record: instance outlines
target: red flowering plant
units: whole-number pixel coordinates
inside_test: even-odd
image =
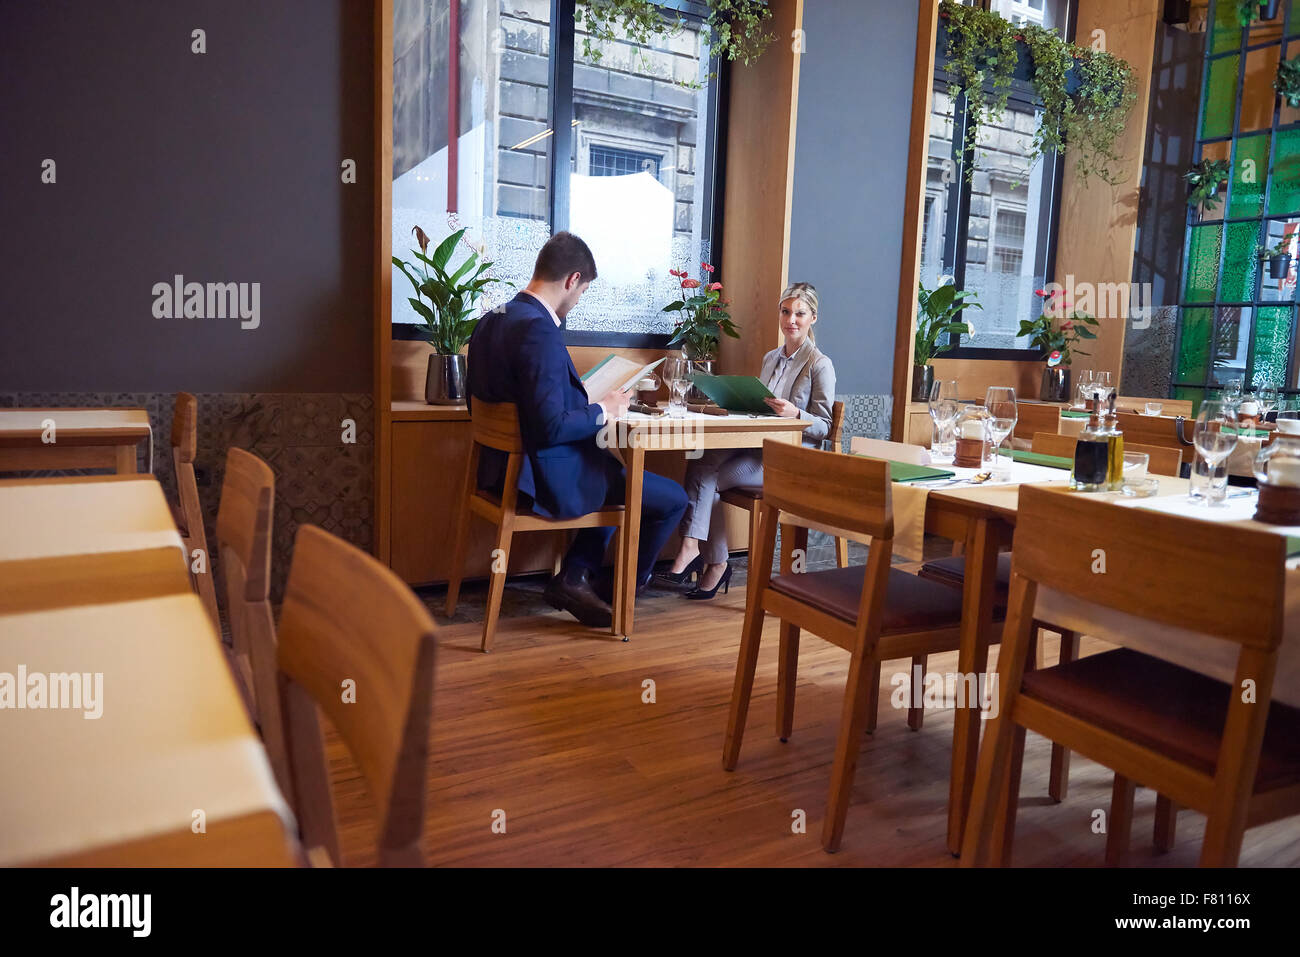
[[[670,275],[678,278],[683,297],[664,307],[662,311],[680,313],[669,346],[680,346],[687,357],[694,359],[716,359],[720,335],[725,334],[733,338],[739,338],[739,333],[725,308],[730,301],[722,298],[722,283],[711,280],[716,268],[707,263],[700,263],[705,275],[704,281],[692,278],[687,270],[669,270]]]
[[[1030,336],[1030,345],[1041,350],[1052,366],[1069,366],[1074,352],[1084,357],[1089,354],[1075,348],[1075,344],[1080,340],[1092,340],[1098,338],[1091,328],[1100,325],[1097,319],[1073,307],[1061,289],[1039,289],[1034,292],[1044,299],[1041,315],[1034,321],[1021,320],[1017,336]]]

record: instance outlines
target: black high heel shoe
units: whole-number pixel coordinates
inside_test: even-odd
[[[704,590],[697,585],[692,591],[686,593],[685,597],[694,600],[711,600],[721,587],[725,595],[729,590],[729,584],[732,573],[732,566],[728,563],[726,568],[716,584],[709,590]]]
[[[697,555],[686,567],[681,573],[675,573],[668,571],[656,572],[651,576],[650,583],[651,587],[657,587],[680,591],[691,587],[691,578],[699,572],[702,566],[702,556]]]

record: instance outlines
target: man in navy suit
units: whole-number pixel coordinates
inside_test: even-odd
[[[518,483],[521,504],[530,504],[537,513],[553,517],[576,517],[624,501],[625,476],[623,466],[595,440],[605,421],[625,413],[631,398],[630,392],[613,392],[591,403],[563,341],[560,320],[573,308],[596,275],[595,261],[586,243],[569,232],[555,234],[540,250],[531,282],[513,300],[481,317],[469,342],[468,385],[471,401],[510,402],[517,405],[525,455]],[[562,571],[549,582],[544,593],[548,603],[592,627],[609,627],[613,618],[609,604],[596,592],[595,580],[614,530],[610,527],[579,529],[564,559]],[[644,476],[637,587],[649,581],[654,562],[686,509],[686,496],[680,484],[647,471]],[[505,454],[483,449],[480,462],[479,487],[500,488],[504,480]]]

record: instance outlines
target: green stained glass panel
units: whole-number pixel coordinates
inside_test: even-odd
[[[1190,232],[1187,272],[1185,283],[1184,303],[1212,302],[1215,296],[1219,266],[1222,225],[1192,226]]]
[[[1292,331],[1292,308],[1288,306],[1265,306],[1257,309],[1254,333],[1253,382],[1256,386],[1267,384],[1280,388],[1285,386]]]
[[[1300,212],[1300,128],[1278,132],[1274,152],[1274,162],[1269,202],[1269,215],[1288,215]],[[1295,13],[1300,17],[1300,9]]]
[[[1216,5],[1215,16],[1211,31],[1211,53],[1219,53],[1239,48],[1241,42],[1242,30],[1238,16],[1238,0],[1220,0]]]
[[[1251,302],[1254,298],[1255,282],[1259,264],[1256,252],[1258,241],[1258,225],[1254,222],[1229,224],[1227,228],[1227,248],[1224,258],[1219,300],[1227,302]]]
[[[1235,118],[1240,57],[1235,55],[1210,61],[1206,76],[1205,109],[1202,121],[1201,138],[1207,139],[1232,135]]]
[[[1270,134],[1265,134],[1243,137],[1237,140],[1235,160],[1232,173],[1231,194],[1228,216],[1232,218],[1261,217],[1269,164]]]
[[[1193,382],[1205,382],[1208,369],[1209,341],[1213,314],[1210,308],[1186,308],[1182,310],[1179,346],[1175,375],[1176,381]]]

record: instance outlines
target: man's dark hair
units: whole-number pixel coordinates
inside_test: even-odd
[[[561,231],[552,236],[543,246],[536,260],[533,278],[549,282],[562,281],[575,272],[580,273],[583,281],[590,282],[596,279],[597,273],[593,255],[585,242],[577,236],[567,231]]]

